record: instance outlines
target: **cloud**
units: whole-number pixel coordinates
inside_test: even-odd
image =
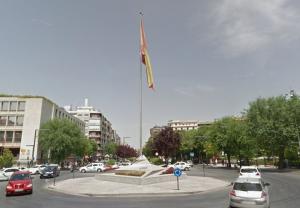
[[[211,4],[209,10],[209,17],[206,23],[209,27],[208,31],[209,41],[214,42],[216,47],[223,52],[229,55],[236,56],[247,53],[251,53],[261,49],[265,48],[282,41],[285,43],[299,39],[300,29],[299,21],[300,23],[299,8],[291,6],[289,0],[222,0],[224,1],[219,1],[215,4]]]
[[[182,95],[190,97],[196,97],[200,95],[198,94],[204,94],[211,93],[215,91],[215,88],[211,86],[205,85],[204,85],[197,84],[192,86],[192,85],[184,87],[182,87],[175,89],[175,93],[176,92]]]

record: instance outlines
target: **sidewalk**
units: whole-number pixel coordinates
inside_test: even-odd
[[[53,184],[49,184],[46,188],[55,191],[61,192],[66,194],[86,196],[100,197],[111,196],[109,197],[144,196],[163,196],[179,194],[182,195],[190,194],[194,194],[202,192],[226,187],[230,183],[216,179],[208,177],[204,177],[188,176],[189,177],[183,180],[179,180],[179,186],[180,190],[177,190],[177,181],[168,182],[146,185],[136,185],[121,183],[102,181],[98,180],[93,177],[84,178],[70,179],[62,181],[56,183],[56,186],[53,186]]]

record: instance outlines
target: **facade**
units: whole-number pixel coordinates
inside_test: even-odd
[[[52,119],[56,118],[67,119],[75,123],[84,132],[84,122],[66,112],[65,110],[45,97],[37,96],[0,96],[0,147],[2,151],[5,148],[9,148],[20,163],[27,163],[30,161],[41,161],[41,152],[38,143],[38,132],[44,129],[40,129],[41,125]]]
[[[158,125],[154,126],[154,127],[150,129],[150,135],[152,138],[159,134],[166,126],[156,126]]]
[[[98,145],[98,149],[97,156],[99,157],[103,155],[103,146],[107,143],[111,141],[116,142],[116,143],[120,142],[120,138],[117,134],[112,128],[111,124],[108,120],[101,112],[97,110],[93,107],[88,105],[88,99],[85,99],[85,103],[84,106],[77,107],[73,108],[72,106],[65,106],[65,110],[71,114],[72,115],[85,122],[85,135],[90,139],[95,141]]]
[[[200,123],[199,121],[195,120],[188,120],[184,121],[176,120],[170,120],[167,125],[172,128],[172,129],[177,131],[184,130],[190,130],[197,129],[199,127]]]
[[[190,130],[197,129],[201,127],[208,126],[212,124],[212,122],[201,122],[197,120],[188,120],[184,121],[180,120],[171,120],[167,123],[167,127],[171,127],[174,131],[185,131]],[[166,126],[154,126],[154,127],[150,129],[150,135],[151,137],[155,137],[160,131],[166,127]]]

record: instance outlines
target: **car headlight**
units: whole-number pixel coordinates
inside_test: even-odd
[[[10,189],[14,188],[13,187],[9,185],[5,188]]]
[[[25,187],[32,187],[32,184],[29,184]]]

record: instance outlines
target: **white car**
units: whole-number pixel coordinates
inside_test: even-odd
[[[5,168],[1,170],[0,171],[0,181],[3,180],[1,181],[5,180],[9,180],[9,179],[14,172],[19,171],[19,168],[13,167],[11,168]]]
[[[261,174],[256,166],[243,166],[240,168],[240,172],[239,177],[244,177],[257,178],[261,178]]]
[[[190,170],[191,167],[188,163],[184,162],[176,162],[175,164],[171,165],[171,167],[176,168],[180,168],[180,169],[185,171]]]
[[[38,165],[34,166],[30,168],[28,168],[28,171],[32,174],[39,174],[41,169],[39,168],[43,165]]]
[[[105,167],[103,163],[93,163],[89,164],[87,166],[81,167],[80,166],[79,171],[83,173],[88,172],[103,172],[105,169]]]
[[[250,208],[254,207],[261,208],[269,208],[269,197],[268,186],[271,184],[265,183],[259,178],[238,178],[233,184],[233,186],[229,194],[229,207],[242,208]]]

